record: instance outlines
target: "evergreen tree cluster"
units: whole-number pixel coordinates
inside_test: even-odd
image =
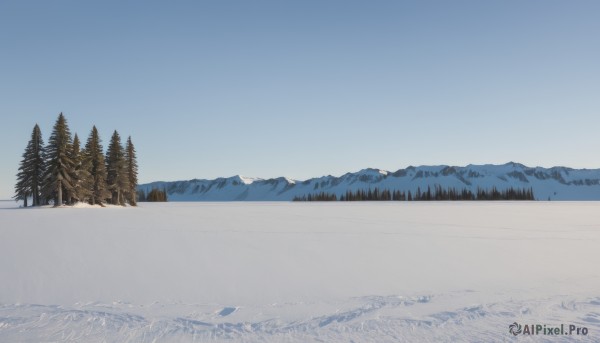
[[[154,188],[146,195],[146,194],[143,190],[139,190],[138,193],[138,198],[140,202],[167,202],[168,200],[167,194],[166,190],[160,190],[156,188]]]
[[[338,199],[336,194],[329,193],[323,192],[319,192],[321,193],[317,193],[294,197],[292,201],[337,201]]]
[[[47,144],[44,146],[41,131],[36,123],[20,164],[14,198],[24,201],[24,207],[28,205],[28,198],[32,199],[32,206],[39,206],[53,202],[55,206],[70,205],[79,202],[103,205],[107,203],[121,205],[129,204],[135,206],[137,202],[137,182],[138,168],[135,148],[129,136],[125,146],[122,145],[120,136],[115,129],[105,156],[98,130],[94,125],[83,149],[77,133],[72,137],[65,116],[60,113]]]
[[[408,192],[396,190],[393,191],[386,189],[381,190],[377,188],[365,190],[348,191],[339,197],[339,201],[453,201],[476,200],[535,200],[532,188],[526,189],[521,189],[509,188],[501,191],[494,187],[487,190],[479,187],[475,193],[470,190],[465,188],[459,190],[453,187],[443,188],[440,186],[435,186],[433,190],[429,187],[424,192],[418,187],[414,195],[409,190]],[[321,192],[319,193],[293,197],[293,201],[338,201],[337,195],[331,193]]]

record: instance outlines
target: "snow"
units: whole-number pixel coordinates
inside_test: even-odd
[[[385,176],[389,174],[389,172],[384,170],[371,168],[367,168],[367,169],[360,170],[357,174],[359,175],[372,176],[378,177],[381,176]]]
[[[232,178],[237,179],[242,183],[246,185],[249,185],[256,181],[262,180],[259,178],[246,177],[241,175],[237,175]]]
[[[600,202],[500,202],[254,203],[143,203],[139,208],[14,208],[14,202],[0,203],[0,341],[136,341],[260,341],[264,342],[353,341],[399,342],[512,341],[507,325],[514,323],[571,324],[589,327],[589,337],[565,337],[573,341],[595,341],[600,335],[600,270],[595,264],[600,258]],[[535,337],[552,342],[559,340],[552,337]]]

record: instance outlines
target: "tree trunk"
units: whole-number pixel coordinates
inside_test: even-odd
[[[54,205],[56,206],[61,206],[62,204],[62,182],[59,178],[58,183],[58,191],[57,204]]]
[[[24,207],[26,208],[28,205],[28,199],[27,195],[25,195],[24,200]]]

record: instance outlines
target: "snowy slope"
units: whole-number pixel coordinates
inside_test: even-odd
[[[600,259],[600,202],[488,202],[262,203],[147,203],[138,208],[0,208],[0,342],[514,342],[597,342],[600,338],[600,270],[594,263]],[[589,336],[512,337],[507,327],[515,321],[522,324],[575,325],[588,328]]]
[[[422,190],[439,185],[443,187],[468,188],[475,192],[478,187],[489,189],[494,186],[501,190],[511,187],[518,188],[533,188],[537,200],[600,200],[600,169],[573,169],[565,167],[542,168],[538,167],[532,168],[513,162],[502,165],[469,165],[465,167],[445,166],[447,165],[410,167],[392,172],[376,169],[366,169],[353,173],[348,173],[338,177],[328,176],[301,181],[287,179],[282,177],[273,179],[254,179],[237,176],[212,180],[197,180],[169,182],[155,182],[138,186],[143,190],[148,191],[155,187],[167,190],[171,201],[289,201],[295,197],[323,191],[340,195],[350,190],[375,188],[415,192],[419,186]]]

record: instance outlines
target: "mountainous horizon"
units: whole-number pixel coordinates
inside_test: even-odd
[[[533,188],[536,200],[600,200],[600,169],[577,169],[560,166],[548,168],[540,167],[529,167],[514,161],[499,165],[492,164],[459,166],[440,165],[409,167],[397,170],[393,172],[375,168],[366,168],[356,172],[349,172],[340,176],[329,175],[302,180],[298,180],[282,177],[265,179],[238,175],[207,180],[197,179],[178,181],[158,181],[139,185],[138,189],[147,193],[154,188],[166,190],[170,201],[291,201],[294,197],[322,192],[332,193],[339,196],[348,191],[373,188],[415,192],[419,187],[422,191],[430,187],[440,186],[444,188],[468,189],[474,191],[478,188],[489,189],[495,187],[500,190],[511,188]]]

